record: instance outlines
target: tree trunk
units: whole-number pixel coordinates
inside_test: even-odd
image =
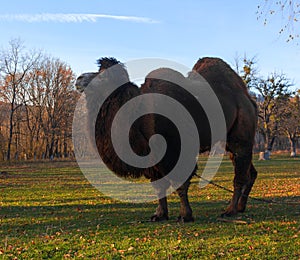
[[[6,157],[7,161],[10,161],[11,157],[11,148],[13,136],[13,118],[14,110],[14,106],[15,105],[11,104],[11,108],[9,122],[9,135],[7,147],[7,152]]]
[[[271,152],[275,141],[275,138],[277,137],[273,136],[269,142],[267,148],[267,150]]]
[[[291,157],[295,157],[297,156],[296,151],[297,138],[295,136],[289,135],[290,147],[290,151],[291,151],[290,155]]]
[[[268,133],[266,136],[265,144],[264,159],[265,160],[269,160],[270,158],[271,153],[276,136],[271,137]]]

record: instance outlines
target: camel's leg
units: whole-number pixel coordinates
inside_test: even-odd
[[[178,217],[178,221],[185,222],[190,222],[194,221],[194,219],[192,215],[192,210],[189,203],[188,196],[188,189],[190,185],[190,179],[188,179],[182,186],[177,189],[177,192],[180,198],[180,216]]]
[[[234,167],[235,174],[234,181],[234,193],[230,204],[226,210],[222,215],[223,216],[229,216],[236,215],[238,212],[238,204],[243,192],[245,192],[250,179],[248,173],[250,169],[251,162],[252,158],[252,153],[250,152],[248,153],[244,153],[244,155],[236,154],[238,153],[234,154],[233,153],[232,160]]]
[[[239,200],[238,205],[238,212],[243,212],[245,211],[248,198],[249,194],[250,193],[257,176],[257,172],[255,168],[251,162],[250,168],[248,173],[249,179],[247,184],[244,188],[243,186],[242,194]]]
[[[158,206],[155,213],[151,218],[151,221],[156,222],[169,219],[168,214],[168,207],[167,203],[166,190],[170,187],[170,183],[166,181],[162,182],[160,182],[160,185],[158,185],[154,184],[153,186],[156,192],[159,199],[158,200],[159,205]]]
[[[167,197],[162,197],[164,198],[159,199],[159,204],[154,215],[152,216],[151,217],[151,221],[156,222],[160,221],[167,220],[169,219],[168,214]]]

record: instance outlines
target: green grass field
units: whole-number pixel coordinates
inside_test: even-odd
[[[230,193],[211,185],[201,189],[197,186],[198,179],[194,177],[189,195],[194,212],[195,222],[183,224],[176,221],[179,210],[179,202],[176,195],[169,195],[170,221],[158,223],[151,223],[147,221],[156,208],[156,203],[133,204],[118,202],[104,196],[85,179],[75,162],[31,162],[0,165],[0,170],[10,172],[7,176],[0,177],[0,259],[147,259],[300,259],[300,158],[291,159],[286,156],[276,156],[269,161],[255,161],[259,174],[251,195],[257,198],[272,199],[275,203],[266,203],[249,198],[247,211],[237,217],[223,221],[219,217],[231,197]],[[226,158],[214,180],[218,184],[231,189],[233,177],[231,162]]]

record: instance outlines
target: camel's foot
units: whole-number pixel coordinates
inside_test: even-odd
[[[224,217],[229,217],[236,216],[238,212],[236,211],[238,210],[228,209],[223,213],[221,215],[222,219]]]
[[[177,218],[177,222],[183,223],[194,222],[194,218],[191,216],[180,216]]]
[[[240,205],[239,203],[238,208],[238,212],[241,213],[245,212],[246,208],[246,205]]]
[[[248,198],[249,197],[244,197],[240,198],[240,199],[238,203],[238,207],[237,208],[238,212],[242,212],[241,213],[245,211]]]
[[[166,215],[164,215],[160,216],[156,214],[152,216],[151,217],[151,222],[158,222],[162,221],[169,220],[169,217]]]

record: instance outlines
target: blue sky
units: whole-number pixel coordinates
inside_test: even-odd
[[[46,0],[42,1],[26,0],[12,0],[1,3],[0,18],[0,47],[6,48],[10,40],[14,38],[21,38],[28,49],[39,49],[68,63],[77,75],[84,72],[97,70],[95,62],[101,56],[113,56],[122,61],[148,57],[155,57],[173,60],[191,68],[198,58],[206,56],[220,57],[233,66],[236,55],[252,57],[256,55],[261,74],[266,76],[273,71],[283,72],[299,86],[300,82],[299,64],[300,58],[300,47],[295,43],[286,43],[286,37],[279,37],[278,31],[283,23],[280,16],[273,17],[267,26],[263,26],[263,20],[257,20],[257,5],[265,0],[237,1],[208,0],[166,1],[160,0],[143,1],[57,0]]]

